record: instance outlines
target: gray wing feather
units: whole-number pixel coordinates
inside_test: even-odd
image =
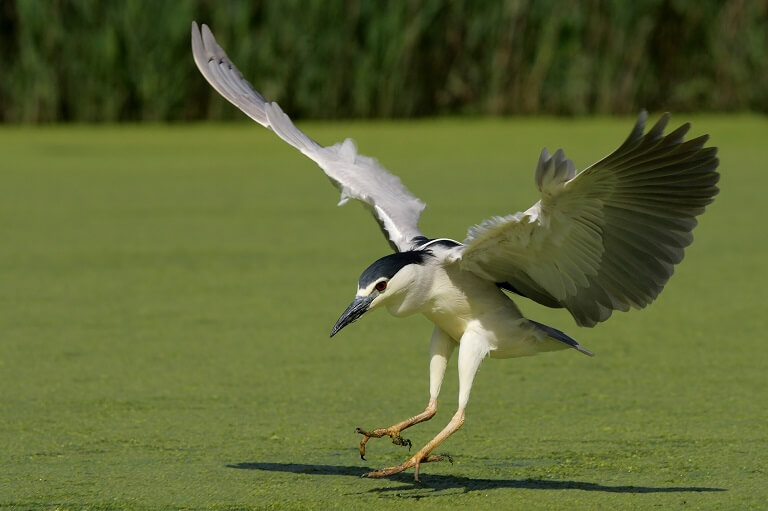
[[[341,205],[351,198],[361,201],[372,213],[387,237],[393,249],[399,251],[412,249],[423,235],[418,227],[419,217],[426,205],[408,191],[399,179],[379,165],[375,159],[358,154],[354,142],[350,139],[328,147],[323,147],[299,130],[275,102],[269,102],[252,87],[218,44],[206,24],[199,29],[194,21],[191,30],[193,56],[198,69],[216,91],[256,122],[272,130],[281,138],[318,164],[341,193]]]
[[[202,30],[198,29],[196,22],[192,22],[192,47],[195,63],[200,71],[212,87],[224,97],[251,118],[263,126],[269,127],[266,117],[265,109],[266,99],[252,87],[218,44],[207,25],[202,25]]]
[[[580,325],[591,326],[608,318],[614,310],[644,307],[656,298],[683,257],[684,250],[691,242],[696,219],[718,192],[716,148],[704,147],[708,136],[683,141],[691,125],[686,123],[665,136],[663,132],[670,117],[666,114],[644,135],[647,113],[642,112],[628,138],[617,150],[578,174],[560,150],[553,157],[543,150],[534,178],[543,198],[526,212],[492,219],[470,228],[461,257],[462,267],[494,281],[508,282],[522,294],[546,305],[568,309]]]

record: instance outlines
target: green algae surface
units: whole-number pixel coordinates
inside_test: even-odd
[[[362,472],[402,462],[409,453],[385,439],[369,441],[367,461],[360,460],[355,427],[382,427],[421,411],[427,402],[430,323],[421,316],[398,320],[379,310],[329,340],[330,328],[353,296],[360,270],[390,250],[367,212],[356,203],[337,208],[338,195],[315,165],[257,125],[1,127],[0,131],[0,509],[444,509],[449,505],[477,509],[756,509],[767,502],[768,416],[766,406],[768,231],[764,226],[768,121],[754,116],[673,116],[673,124],[692,118],[694,134],[709,133],[721,156],[721,194],[701,219],[693,244],[660,298],[645,310],[618,314],[594,329],[578,329],[567,313],[516,300],[530,317],[565,331],[597,354],[591,359],[571,350],[522,359],[485,360],[476,379],[464,427],[438,450],[450,453],[455,462],[423,465],[418,486],[409,472],[383,480],[359,479]],[[467,227],[486,218],[526,209],[537,199],[533,173],[541,146],[564,149],[580,169],[617,147],[631,128],[633,119],[558,120],[532,119],[302,124],[309,134],[325,144],[355,137],[362,153],[376,157],[429,205],[421,224],[426,235],[463,239]],[[453,414],[457,396],[455,355],[448,370],[436,419],[406,431],[416,448],[436,434]]]

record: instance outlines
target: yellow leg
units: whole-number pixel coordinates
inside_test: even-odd
[[[408,460],[400,465],[386,468],[363,474],[363,477],[377,478],[384,477],[399,473],[409,468],[414,467],[414,479],[419,482],[419,468],[420,464],[430,462],[440,461],[444,459],[453,460],[447,455],[436,455],[430,456],[430,452],[433,450],[463,425],[465,418],[465,413],[464,409],[459,409],[446,427],[412,457]]]
[[[356,432],[363,435],[360,445],[360,453],[361,459],[365,460],[365,448],[367,441],[371,438],[380,438],[384,436],[389,436],[395,445],[408,446],[410,450],[411,444],[410,439],[404,439],[399,435],[402,431],[416,424],[430,420],[436,414],[437,408],[437,399],[432,398],[423,412],[398,423],[387,428],[381,428],[370,431],[366,431],[361,428],[356,428]]]
[[[462,426],[465,419],[465,411],[474,377],[482,360],[488,353],[489,348],[483,330],[467,330],[462,337],[459,348],[458,366],[459,378],[459,395],[458,410],[446,427],[412,457],[401,465],[386,468],[364,474],[362,476],[375,478],[388,476],[399,473],[414,466],[414,479],[419,482],[419,470],[420,464],[430,462],[439,461],[446,458],[450,460],[448,455],[429,455],[433,450]],[[444,371],[442,359],[438,359]],[[435,390],[439,391],[439,384]],[[437,395],[433,391],[432,395]]]
[[[380,438],[388,435],[396,445],[411,447],[411,441],[400,436],[402,431],[416,424],[430,420],[437,412],[437,400],[448,360],[457,343],[436,325],[433,333],[430,345],[430,399],[425,411],[389,427],[377,429],[369,432],[360,428],[356,428],[356,432],[363,435],[360,445],[360,457],[365,460],[366,444],[370,438]]]

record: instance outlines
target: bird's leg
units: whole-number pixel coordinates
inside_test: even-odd
[[[365,460],[366,444],[370,438],[380,438],[384,436],[389,436],[394,444],[411,447],[412,445],[409,439],[405,439],[400,435],[402,431],[416,424],[430,420],[437,412],[437,401],[444,375],[448,359],[457,343],[438,327],[434,328],[430,348],[430,400],[424,412],[386,428],[381,428],[371,431],[367,431],[356,427],[356,432],[363,435],[360,445],[360,457]]]
[[[411,467],[415,467],[414,477],[416,481],[419,481],[419,464],[438,461],[446,459],[453,461],[451,457],[447,454],[433,455],[429,453],[434,449],[463,425],[465,417],[465,413],[464,409],[459,409],[445,428],[413,456],[405,462],[399,465],[363,474],[362,477],[379,478],[399,473]]]
[[[405,439],[399,434],[404,430],[414,425],[431,419],[435,414],[437,410],[437,400],[431,398],[424,412],[402,421],[387,428],[381,428],[370,431],[363,430],[362,428],[356,428],[356,432],[363,435],[360,445],[360,453],[361,459],[365,460],[365,445],[370,438],[380,438],[386,435],[390,437],[394,445],[406,446],[410,449],[412,445],[410,439]]]
[[[363,474],[363,477],[369,477],[376,478],[389,476],[403,471],[414,466],[414,479],[419,482],[419,464],[447,459],[452,462],[452,458],[448,454],[430,455],[433,450],[463,425],[465,418],[465,411],[474,377],[481,361],[488,354],[488,345],[482,335],[474,332],[468,332],[462,337],[459,352],[459,406],[457,411],[446,427],[413,456],[402,464]]]

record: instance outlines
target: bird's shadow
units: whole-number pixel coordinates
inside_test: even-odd
[[[464,493],[501,488],[547,490],[574,490],[637,494],[658,493],[701,492],[713,492],[728,491],[724,488],[684,486],[657,487],[628,485],[620,486],[612,486],[589,482],[568,480],[532,479],[476,479],[458,476],[427,474],[422,474],[422,483],[416,483],[411,474],[404,473],[389,477],[389,481],[403,482],[403,486],[387,486],[367,490],[374,493],[397,492],[410,489],[429,489],[434,491],[456,489]],[[359,477],[371,468],[354,466],[262,462],[245,462],[227,465],[228,468],[247,470],[255,470],[301,474],[325,475]]]

